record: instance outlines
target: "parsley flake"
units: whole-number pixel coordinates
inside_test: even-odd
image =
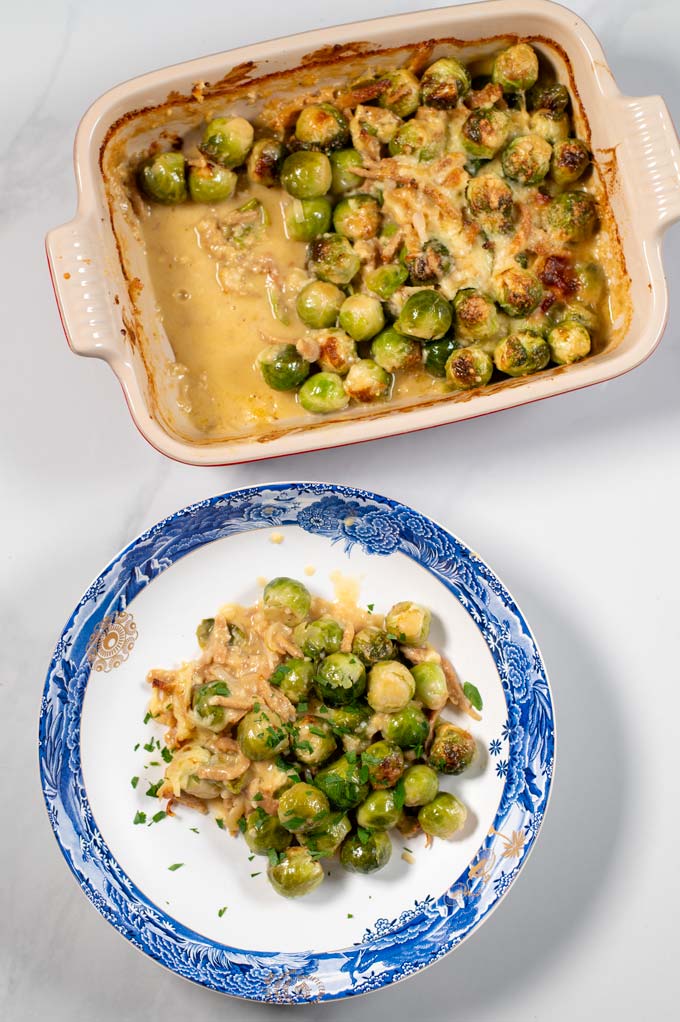
[[[142,811],[138,811],[135,816],[133,822],[135,825],[140,824],[144,824],[146,821],[146,813]]]
[[[261,873],[260,871],[259,871],[250,874],[251,878],[254,878],[262,874]]]
[[[145,743],[143,747],[146,751],[151,752],[155,751],[154,750],[154,744],[153,739],[147,743]]]
[[[465,696],[476,710],[481,711],[483,707],[483,701],[480,693],[476,686],[470,682],[466,682],[463,686],[463,691]]]
[[[130,781],[132,788],[136,788],[139,781],[139,777],[137,776],[133,776]]]
[[[368,611],[372,613],[374,610],[375,603],[371,603],[367,605],[367,607]]]
[[[171,751],[167,747],[163,747],[161,751],[162,758],[166,763],[170,763],[173,759],[173,755]]]
[[[150,797],[157,798],[159,790],[163,784],[163,779],[161,779],[155,783],[150,784],[145,794]]]
[[[146,725],[152,717],[151,711],[147,711],[147,712],[144,717],[143,722]]]
[[[219,828],[223,830],[225,829],[225,823],[224,819],[217,817],[216,819],[216,823]],[[239,828],[240,826],[241,821],[239,819]],[[245,828],[241,828],[239,829],[243,829]]]
[[[164,819],[167,815],[165,811],[162,810],[154,814],[152,818],[151,823],[155,823],[159,822]]]
[[[228,906],[224,906],[218,910],[218,917],[222,918],[222,917],[225,913],[227,910]]]
[[[177,870],[182,867],[183,867],[184,863],[174,863],[168,867],[168,870],[173,872]]]

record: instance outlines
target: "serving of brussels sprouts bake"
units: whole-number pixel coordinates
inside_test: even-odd
[[[576,136],[568,88],[549,77],[532,45],[520,41],[468,66],[452,55],[379,70],[246,117],[224,114],[209,117],[198,137],[179,138],[171,151],[151,150],[135,169],[136,189],[144,197],[146,246],[157,251],[156,285],[163,291],[162,275],[176,263],[166,227],[174,215],[186,239],[212,262],[210,285],[176,289],[160,302],[171,342],[190,327],[193,349],[180,358],[200,369],[205,420],[215,419],[220,386],[229,390],[223,406],[233,407],[236,386],[246,395],[246,416],[263,423],[308,414],[312,417],[419,396],[451,396],[582,360],[607,335],[606,276],[596,252],[601,215],[587,141]],[[219,369],[222,350],[230,352],[229,371]],[[189,277],[192,257],[184,255],[182,264]],[[224,311],[208,310],[222,299]],[[196,361],[201,343],[208,355]]]
[[[435,838],[450,839],[464,827],[468,809],[455,793],[440,786],[442,778],[462,774],[474,760],[478,748],[471,732],[441,715],[447,705],[475,720],[482,702],[476,689],[461,685],[451,662],[428,642],[431,616],[429,609],[409,600],[397,602],[385,615],[346,602],[330,603],[312,595],[302,583],[286,576],[269,580],[255,606],[226,605],[197,626],[200,655],[176,670],[153,669],[147,679],[153,688],[148,714],[166,729],[167,765],[156,797],[168,800],[168,813],[178,803],[215,816],[221,827],[235,836],[242,835],[251,855],[268,858],[267,877],[276,892],[291,899],[314,891],[327,875],[323,861],[335,857],[346,871],[367,875],[382,868],[391,860],[393,831],[411,839],[421,832],[429,845]]]

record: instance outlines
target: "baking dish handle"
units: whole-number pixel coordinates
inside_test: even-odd
[[[49,232],[46,238],[47,256],[54,290],[64,331],[70,347],[76,354],[104,359],[110,361],[120,352],[121,324],[116,322],[101,266],[100,247],[90,226],[82,219],[76,219]]]
[[[660,96],[638,97],[628,97],[624,100],[625,116],[625,139],[646,171],[647,182],[638,181],[639,189],[636,193],[637,201],[646,204],[659,232],[680,219],[680,143],[667,105]]]

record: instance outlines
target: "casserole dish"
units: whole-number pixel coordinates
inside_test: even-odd
[[[662,231],[680,216],[680,147],[667,109],[660,97],[632,98],[620,95],[594,34],[578,17],[560,6],[538,0],[520,4],[503,0],[352,24],[247,47],[151,73],[113,89],[91,107],[78,129],[74,151],[80,199],[76,219],[47,235],[48,258],[68,342],[76,353],[105,359],[116,373],[138,429],[159,451],[190,464],[226,464],[323,448],[421,429],[503,409],[606,380],[630,370],[651,354],[662,335],[667,313],[667,294],[661,255]],[[579,134],[590,140],[596,172],[605,191],[617,226],[609,231],[615,279],[613,329],[606,347],[583,362],[454,397],[358,410],[335,417],[289,421],[267,431],[216,438],[201,434],[182,410],[181,376],[158,316],[141,237],[123,190],[116,187],[115,170],[163,130],[169,137],[195,126],[214,110],[239,109],[268,94],[293,95],[315,83],[333,84],[367,67],[406,59],[416,44],[429,40],[441,41],[432,54],[460,50],[468,59],[480,57],[520,36],[528,40],[571,91]]]

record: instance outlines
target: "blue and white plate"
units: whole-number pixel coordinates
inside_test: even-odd
[[[486,919],[515,879],[535,841],[549,798],[554,754],[553,709],[545,667],[528,626],[511,595],[485,563],[442,527],[397,501],[348,487],[300,483],[254,487],[216,497],[177,512],[138,538],[113,560],[87,591],[67,623],[48,672],[40,721],[40,767],[48,814],[65,859],[90,901],[119,932],[152,958],[182,976],[219,991],[254,1000],[291,1003],[332,1000],[374,990],[419,971],[456,947]],[[263,579],[283,574],[303,578],[313,592],[331,598],[339,573],[360,585],[360,600],[384,611],[398,599],[412,598],[433,608],[433,642],[448,653],[462,680],[475,683],[485,701],[481,722],[462,721],[476,736],[480,753],[469,772],[443,781],[470,807],[466,828],[452,841],[436,841],[428,850],[422,837],[396,843],[389,867],[370,877],[351,876],[332,864],[325,882],[309,897],[291,902],[281,899],[266,882],[266,858],[249,859],[245,843],[220,830],[213,819],[182,808],[174,818],[153,818],[162,806],[145,793],[162,774],[162,728],[144,720],[149,691],[144,678],[150,667],[174,667],[196,655],[195,625],[225,602],[251,603],[259,596]]]

